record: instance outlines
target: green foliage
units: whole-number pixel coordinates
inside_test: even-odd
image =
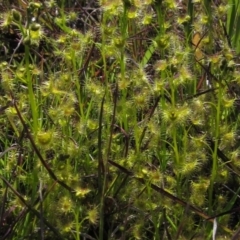
[[[238,231],[238,220],[235,214],[238,204],[240,167],[239,162],[239,61],[237,57],[239,50],[239,1],[179,1],[171,0],[153,1],[149,0],[119,1],[106,0],[98,1],[83,1],[82,6],[76,1],[21,1],[13,1],[5,6],[1,5],[0,44],[0,129],[0,197],[1,201],[0,222],[0,239],[7,239],[151,239],[191,239],[195,236],[200,239],[210,239],[214,231],[212,223],[216,215],[218,222],[218,238],[228,238]]]

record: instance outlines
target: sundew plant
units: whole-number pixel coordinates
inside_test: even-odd
[[[240,63],[239,59],[240,45],[240,3],[236,0],[190,0],[186,1],[172,0],[86,0],[56,1],[3,0],[0,5],[0,239],[24,239],[97,239],[101,240],[116,239],[239,239],[240,231],[239,217],[240,167],[239,123],[240,101]]]

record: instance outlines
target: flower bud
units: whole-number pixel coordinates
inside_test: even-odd
[[[20,22],[22,18],[22,16],[20,12],[15,9],[12,9],[12,13],[13,19],[15,22]]]
[[[33,31],[38,31],[40,29],[41,25],[37,23],[32,23],[30,26],[30,30]]]

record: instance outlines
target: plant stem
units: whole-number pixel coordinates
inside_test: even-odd
[[[28,89],[28,93],[29,101],[31,108],[32,115],[33,121],[33,131],[34,135],[37,133],[38,129],[38,109],[36,103],[35,95],[33,89],[33,84],[31,74],[29,67],[30,62],[29,60],[30,54],[29,47],[27,44],[25,47],[25,58],[26,74]]]
[[[219,87],[218,96],[218,101],[216,110],[215,125],[215,134],[214,149],[212,157],[213,161],[212,165],[212,169],[210,181],[209,194],[209,212],[211,213],[213,209],[212,210],[213,204],[213,193],[214,183],[217,175],[218,167],[218,154],[217,154],[219,143],[219,132],[221,108],[222,89],[220,88]]]

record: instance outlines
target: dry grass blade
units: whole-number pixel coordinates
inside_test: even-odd
[[[240,236],[240,229],[239,227],[232,237],[231,240],[239,240]]]

